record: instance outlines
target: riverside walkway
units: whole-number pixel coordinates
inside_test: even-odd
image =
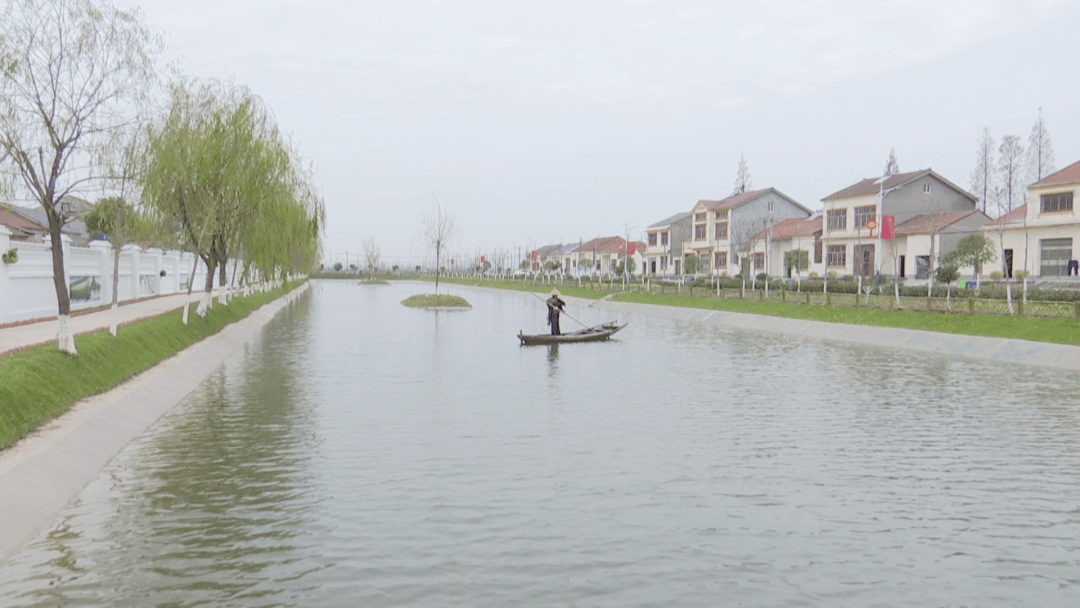
[[[28,347],[54,342],[57,338],[58,324],[56,317],[22,323],[0,326],[0,356]],[[155,316],[180,309],[185,302],[197,302],[203,292],[195,292],[190,295],[178,294],[144,299],[122,304],[118,307],[118,321],[121,325],[138,319]],[[113,313],[110,306],[105,308],[72,316],[69,323],[75,335],[96,331],[110,326],[113,320]]]

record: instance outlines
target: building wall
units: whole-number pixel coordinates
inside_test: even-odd
[[[927,174],[899,189],[886,194],[883,203],[884,211],[883,215],[895,215],[897,224],[919,215],[972,210],[976,208],[976,202],[953,188],[933,175]],[[870,205],[876,203],[876,196],[872,196]],[[929,184],[931,191],[927,194],[924,189]]]

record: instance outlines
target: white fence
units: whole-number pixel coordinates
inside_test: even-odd
[[[58,314],[53,274],[51,246],[48,241],[38,243],[10,240],[11,233],[0,225],[0,253],[15,249],[19,259],[12,263],[0,262],[0,324],[54,316]],[[118,282],[118,301],[122,301],[160,295],[186,292],[196,258],[192,253],[151,249],[142,252],[137,246],[129,245],[121,248]],[[69,287],[72,312],[111,304],[114,259],[112,246],[104,241],[94,241],[87,247],[73,247],[68,237],[64,236],[65,281]],[[206,277],[206,265],[199,261],[193,278],[195,293],[203,290]],[[229,282],[234,265],[229,264]]]

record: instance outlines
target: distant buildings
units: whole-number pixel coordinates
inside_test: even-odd
[[[997,244],[998,260],[982,270],[985,274],[998,270],[1007,278],[1022,270],[1032,277],[1052,278],[1078,275],[1076,245],[1080,237],[1080,219],[1073,202],[1080,193],[1080,161],[1030,185],[1025,205],[995,220],[978,209],[976,197],[929,168],[885,177],[862,179],[822,198],[822,210],[816,213],[774,188],[737,193],[720,200],[698,199],[688,211],[675,213],[646,227],[646,241],[629,247],[636,273],[652,277],[766,275],[777,279],[853,276],[885,276],[922,281],[931,277],[943,255],[953,250],[961,239],[972,234],[985,234]],[[534,267],[576,276],[610,276],[629,249],[623,237],[603,237],[568,245],[543,246],[534,253]],[[972,275],[975,269],[962,269]]]

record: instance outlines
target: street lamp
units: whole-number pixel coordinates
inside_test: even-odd
[[[886,174],[873,183],[879,185],[878,214],[878,220],[877,224],[878,234],[878,241],[875,250],[875,260],[876,278],[880,282],[880,273],[882,261],[882,248],[883,244],[882,233],[882,228],[884,221],[884,210],[883,206],[884,196],[889,193],[900,188],[900,186],[896,186],[888,189],[884,189],[884,184],[892,175]]]

